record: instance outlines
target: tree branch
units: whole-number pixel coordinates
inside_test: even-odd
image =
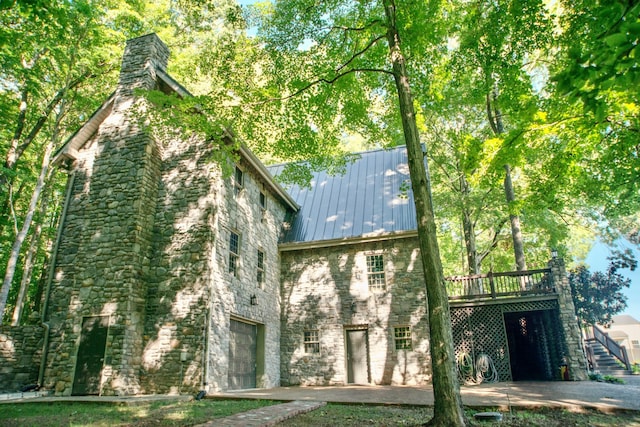
[[[28,92],[25,84],[23,89],[21,92],[21,98],[19,110],[19,114],[17,120],[16,130],[15,130],[11,146],[14,152],[18,145],[18,141],[19,141],[21,137],[23,132],[26,119],[26,114],[28,106]],[[7,163],[9,157],[7,155]]]
[[[368,50],[375,44],[382,39],[384,39],[386,36],[383,35],[373,39],[362,49],[359,51],[355,53],[343,64],[334,71],[337,73],[339,72],[351,63],[358,57],[365,53]]]
[[[23,142],[16,148],[15,159],[17,161],[35,138],[36,137],[47,120],[50,114],[63,98],[68,91],[76,87],[92,74],[88,69],[80,76],[58,91],[43,110],[40,116]],[[10,168],[9,165],[6,166]]]
[[[336,82],[336,81],[345,76],[353,73],[364,72],[376,72],[386,74],[393,76],[393,72],[386,70],[382,69],[366,68],[355,68],[346,71],[337,75],[330,79],[324,78],[320,78],[311,82],[302,88],[289,95],[282,97],[277,98],[277,97],[267,99],[267,100],[249,104],[250,105],[261,105],[270,102],[277,101],[281,101],[293,98],[308,90],[316,85],[321,84],[319,83],[332,84]]]
[[[488,120],[491,128],[495,135],[498,135],[498,131],[492,112],[490,97],[490,93],[486,93],[486,108]]]
[[[497,231],[494,231],[494,234],[489,247],[482,253],[478,256],[479,260],[479,264],[482,264],[483,261],[495,247],[496,247],[500,240],[499,238],[500,234],[501,231],[507,221],[505,218],[503,221],[498,224],[498,226]]]
[[[370,22],[367,25],[360,27],[335,26],[324,28],[327,29],[331,30],[352,31],[357,31],[355,32],[363,31],[372,27],[377,24],[381,24],[384,25],[383,21],[378,19],[377,19]]]

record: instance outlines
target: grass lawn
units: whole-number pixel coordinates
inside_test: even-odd
[[[289,427],[303,427],[370,426],[420,426],[429,420],[433,414],[432,408],[387,406],[349,405],[330,404],[313,412],[297,416],[279,425]],[[512,414],[503,413],[503,422],[493,422],[473,420],[473,414],[485,411],[492,411],[492,409],[476,410],[466,410],[467,416],[477,426],[510,426],[527,427],[531,426],[550,427],[581,426],[587,427],[622,426],[640,426],[640,412],[629,412],[614,414],[604,414],[596,411],[570,412],[563,410],[541,408],[536,410],[514,410]]]
[[[93,427],[130,426],[186,426],[208,422],[214,419],[274,404],[275,402],[263,400],[220,400],[180,401],[165,400],[149,402],[137,402],[133,405],[118,403],[69,402],[7,403],[0,405],[0,426],[35,427],[65,426],[70,427],[89,426]]]
[[[134,405],[76,402],[27,403],[5,404],[0,405],[0,426],[35,426],[39,427],[60,426],[188,426],[207,422],[224,416],[278,403],[264,400],[205,400],[199,401],[168,401],[138,402]],[[433,409],[426,407],[383,406],[330,404],[317,410],[297,416],[278,425],[283,426],[335,427],[343,426],[419,426],[429,420]],[[503,422],[497,423],[475,421],[476,426],[534,426],[551,427],[578,426],[593,427],[616,426],[640,426],[640,412],[605,414],[593,411],[585,411],[579,413],[541,408],[537,410],[514,410],[512,414],[505,413]],[[467,414],[471,420],[478,410],[468,410]]]

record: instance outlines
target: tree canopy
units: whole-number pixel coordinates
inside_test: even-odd
[[[577,315],[583,325],[601,324],[607,327],[611,322],[613,316],[623,311],[627,306],[626,297],[621,290],[630,286],[631,281],[620,274],[619,269],[627,269],[634,271],[638,265],[631,251],[626,251],[617,251],[608,259],[610,263],[606,272],[592,272],[584,265],[579,265],[569,271],[569,282]]]

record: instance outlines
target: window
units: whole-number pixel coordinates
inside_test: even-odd
[[[242,170],[238,167],[236,166],[235,170],[234,181],[234,190],[236,197],[240,193],[244,186],[244,174]]]
[[[261,191],[259,197],[260,207],[264,210],[266,210],[267,206],[267,197],[265,193]]]
[[[631,340],[632,348],[636,349],[640,349],[640,341],[638,340]]]
[[[412,350],[412,344],[411,331],[409,326],[403,326],[401,327],[394,327],[395,350]]]
[[[229,251],[229,272],[233,274],[236,278],[238,274],[239,262],[239,256],[240,238],[238,234],[234,232],[230,232]]]
[[[304,330],[304,341],[305,353],[320,353],[319,336],[318,330]]]
[[[385,279],[384,264],[383,255],[367,255],[367,273],[369,289],[376,290],[385,290]]]
[[[265,278],[264,263],[264,254],[265,253],[258,249],[257,254],[257,282],[260,287],[263,283]]]

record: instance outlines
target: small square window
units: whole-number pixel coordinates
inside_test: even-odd
[[[238,167],[236,166],[235,170],[234,179],[234,191],[236,196],[239,195],[239,194],[244,187],[244,174],[242,170]]]
[[[240,236],[234,232],[230,232],[229,249],[229,272],[236,276],[236,278],[238,274],[239,258]]]
[[[632,348],[636,349],[640,349],[640,341],[638,340],[631,340]]]
[[[320,351],[319,338],[319,334],[318,330],[304,330],[304,343],[305,353],[319,353]]]
[[[384,268],[384,262],[383,255],[367,255],[367,273],[369,289],[374,290],[384,290],[386,285],[385,273]]]
[[[265,277],[264,264],[264,252],[258,249],[257,254],[257,283],[261,286],[264,282]]]
[[[411,331],[410,327],[406,326],[400,327],[394,327],[395,350],[412,350],[412,342]]]

